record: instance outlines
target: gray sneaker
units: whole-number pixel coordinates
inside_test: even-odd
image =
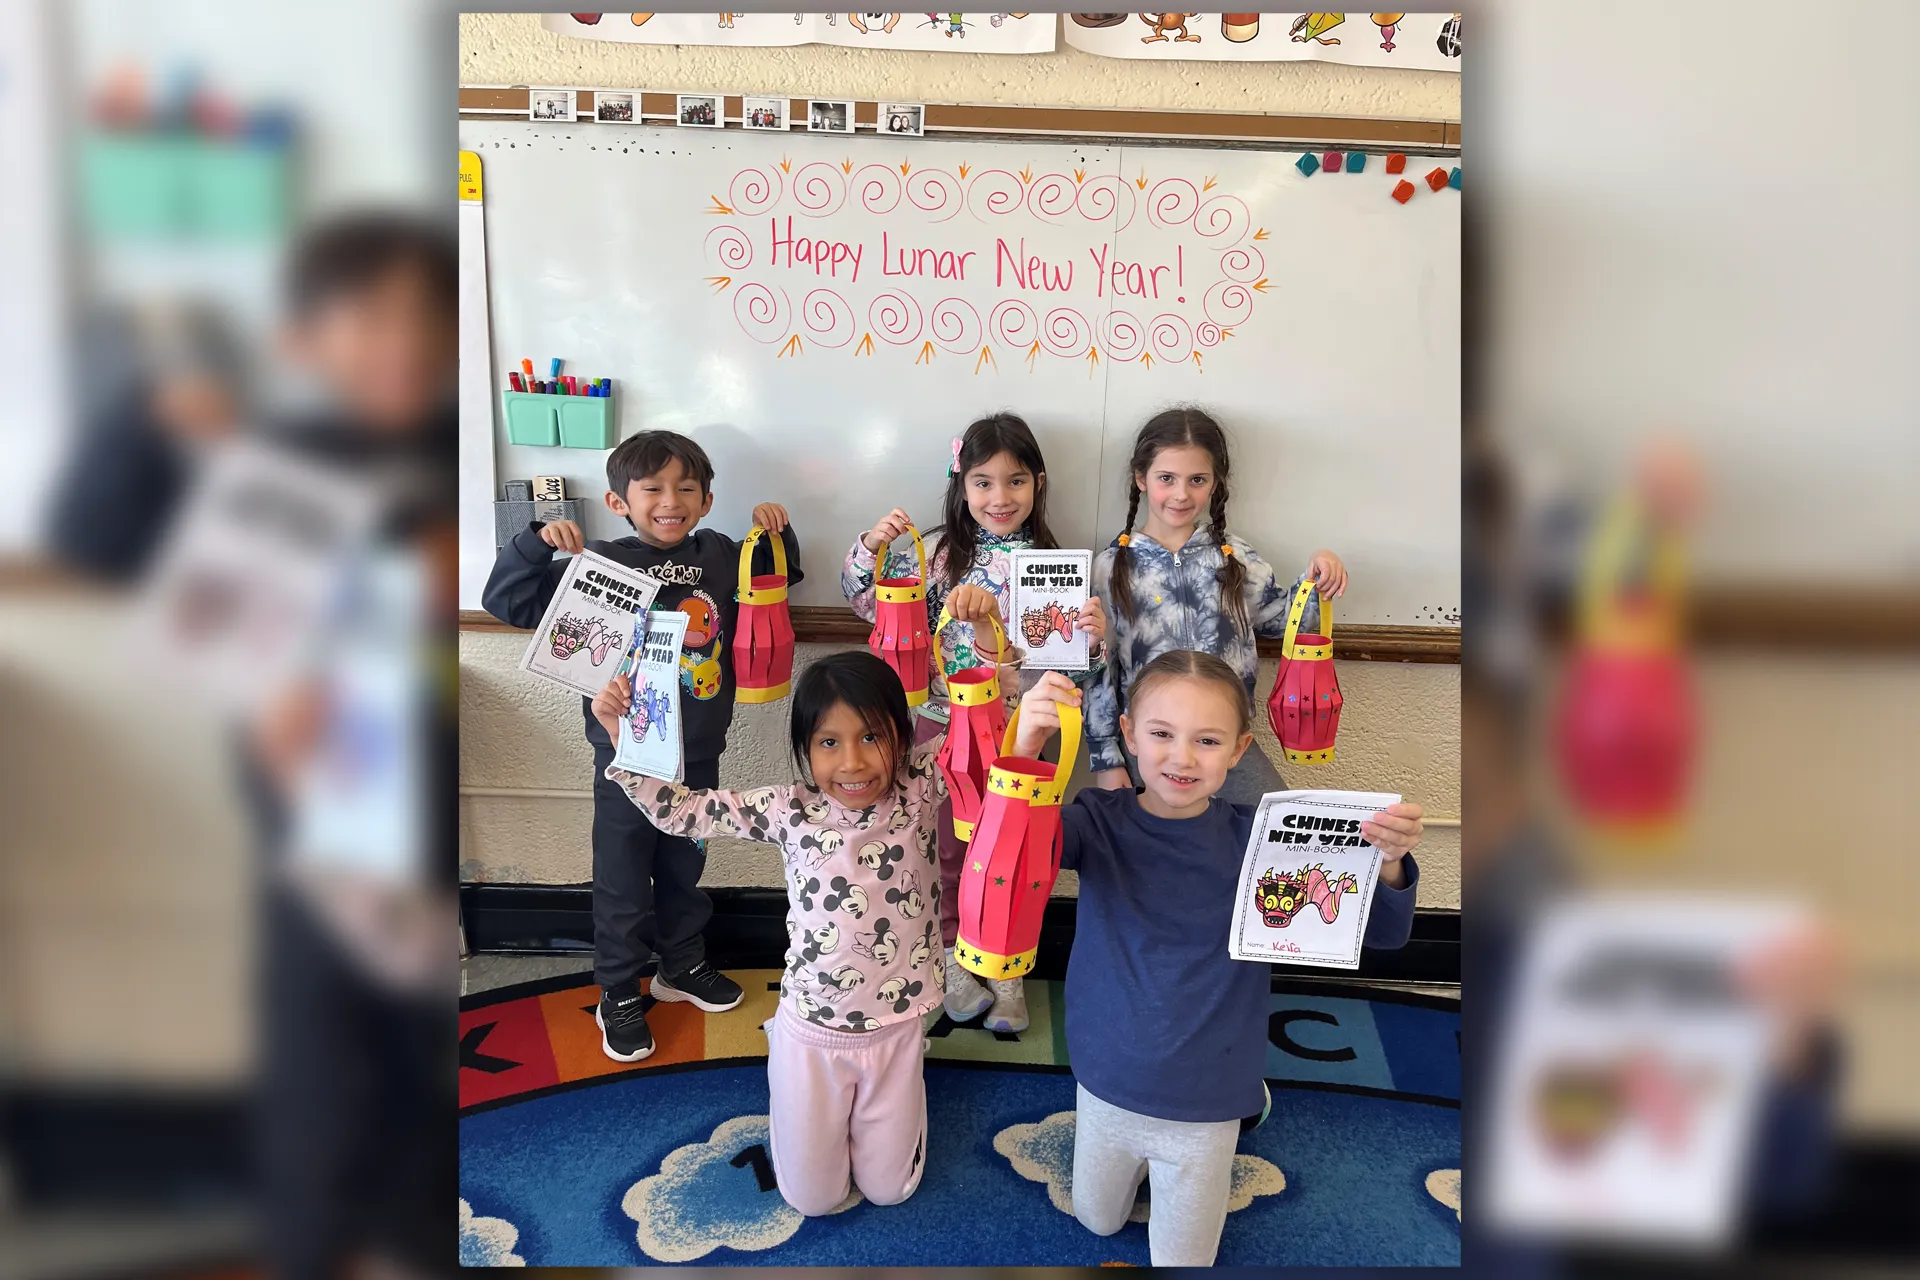
[[[984,1013],[994,1002],[993,993],[984,986],[976,976],[957,963],[952,946],[944,950],[945,993],[943,1003],[947,1016],[956,1023],[968,1022]]]
[[[988,1030],[998,1032],[1021,1032],[1029,1027],[1029,1017],[1024,992],[1024,980],[1020,978],[991,980],[992,1004],[982,1024]]]

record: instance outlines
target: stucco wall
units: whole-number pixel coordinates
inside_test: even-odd
[[[1095,57],[1061,45],[1053,55],[1012,55],[905,52],[814,46],[756,49],[630,44],[562,37],[543,31],[535,14],[462,14],[460,21],[460,79],[461,83],[728,91],[956,103],[1216,110],[1276,114],[1321,114],[1460,121],[1460,74],[1392,68],[1359,68],[1319,62],[1263,63],[1146,62]],[[1048,20],[1037,13],[1025,21]]]

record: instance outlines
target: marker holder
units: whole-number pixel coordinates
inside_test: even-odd
[[[509,391],[502,393],[509,442],[518,445],[551,446],[601,450],[613,448],[614,441],[613,397],[566,396]]]

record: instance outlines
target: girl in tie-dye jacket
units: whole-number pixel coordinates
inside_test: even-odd
[[[1315,552],[1306,571],[1290,581],[1282,577],[1241,538],[1227,531],[1229,461],[1224,432],[1210,416],[1186,407],[1155,415],[1138,433],[1131,461],[1127,529],[1094,558],[1091,589],[1105,603],[1110,623],[1108,677],[1086,691],[1085,726],[1095,783],[1107,787],[1132,787],[1138,782],[1119,724],[1132,676],[1161,653],[1191,649],[1220,657],[1240,675],[1255,706],[1259,705],[1256,636],[1283,636],[1291,600],[1301,581],[1313,577],[1319,590],[1302,617],[1302,630],[1319,626],[1319,600],[1343,593],[1347,574],[1338,556],[1327,550]],[[1249,750],[1230,774],[1221,795],[1232,803],[1253,804],[1262,794],[1283,788],[1279,774],[1262,751]],[[1142,529],[1133,529],[1143,500],[1149,510]]]

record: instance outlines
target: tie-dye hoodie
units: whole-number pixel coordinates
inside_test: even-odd
[[[909,539],[896,540],[889,553],[884,574],[876,574],[877,555],[866,548],[861,536],[857,536],[843,564],[842,588],[851,608],[860,617],[871,622],[875,615],[875,577],[912,578],[920,571]],[[955,585],[981,586],[996,597],[1003,627],[1008,625],[1012,553],[1034,547],[1029,526],[1024,525],[1012,535],[1001,537],[977,527],[975,560]],[[931,680],[929,698],[918,713],[943,724],[948,720],[946,676],[983,663],[976,650],[972,624],[955,621],[939,636],[940,659]],[[927,603],[929,629],[936,627],[951,588],[946,583],[946,543],[941,531],[936,530],[922,537],[927,559]],[[1097,680],[1104,672],[1104,655],[1096,652],[1086,673],[1063,673],[1079,685]],[[1031,680],[1023,675],[1023,687]]]
[[[1247,570],[1243,594],[1254,634],[1241,631],[1223,607],[1217,575],[1225,562],[1207,527],[1201,525],[1179,551],[1170,551],[1137,530],[1124,550],[1116,540],[1095,557],[1092,573],[1092,593],[1100,598],[1109,618],[1109,652],[1119,689],[1127,688],[1136,672],[1162,653],[1190,649],[1219,656],[1239,673],[1256,708],[1259,664],[1254,635],[1282,636],[1292,597],[1305,573],[1283,586],[1272,568],[1241,538],[1229,532],[1228,543]],[[1112,680],[1103,680],[1087,688],[1085,720],[1092,769],[1097,771],[1126,765],[1118,718],[1125,708]],[[1111,599],[1111,578],[1116,555],[1133,553],[1132,618],[1120,617]],[[1310,631],[1319,624],[1318,594],[1313,595],[1302,619],[1302,630]]]
[[[941,885],[936,849],[936,821],[947,788],[933,760],[943,739],[937,738],[914,749],[889,794],[871,807],[849,810],[815,786],[800,782],[745,791],[689,788],[610,766],[604,771],[663,833],[699,839],[726,836],[774,844],[782,851],[789,901],[786,923],[789,941],[780,994],[781,1003],[802,1019],[833,1030],[861,1032],[908,1020],[940,1006],[944,994],[939,917]]]

